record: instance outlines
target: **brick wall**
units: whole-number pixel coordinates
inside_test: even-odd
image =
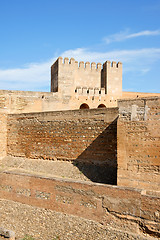
[[[43,220],[40,220],[42,215],[47,220],[49,212],[45,210],[52,210],[61,213],[69,214],[98,222],[103,224],[103,229],[108,229],[111,231],[120,231],[119,235],[126,233],[122,239],[149,239],[147,236],[157,237],[160,236],[159,228],[160,220],[159,211],[160,213],[160,196],[156,195],[156,193],[149,191],[145,192],[140,190],[126,189],[122,187],[112,186],[94,183],[83,183],[64,180],[59,180],[55,178],[47,178],[40,176],[21,174],[14,172],[0,172],[0,198],[11,200],[18,203],[18,202],[23,204],[23,215],[21,204],[19,207],[13,208],[14,214],[13,220],[10,216],[12,212],[10,205],[15,205],[15,203],[8,202],[5,207],[5,214],[1,213],[1,224],[6,224],[6,227],[10,228],[10,223],[12,223],[12,229],[17,233],[23,234],[31,229],[37,240],[38,239],[52,239],[50,235],[52,227],[49,222],[50,230],[46,231],[47,225]],[[28,217],[29,208],[27,205],[33,206],[32,212],[37,216],[38,207],[43,209],[35,222],[32,218]],[[69,220],[67,224],[64,222],[65,217],[60,220],[57,230],[61,225],[68,228]],[[79,226],[81,233],[81,235],[83,231],[88,232]],[[0,209],[0,213],[3,208],[3,203],[1,203],[2,208]],[[50,219],[55,213],[50,214]],[[43,238],[44,231],[47,235]],[[95,239],[106,239],[102,237]],[[66,239],[64,235],[61,239]],[[89,237],[84,239],[94,239]],[[44,224],[41,227],[41,221]],[[74,236],[68,239],[74,239]],[[74,227],[70,230],[74,231]],[[132,234],[136,234],[133,238]],[[92,229],[88,234],[94,230]],[[107,239],[114,239],[109,237]],[[82,225],[81,219],[79,220]],[[145,232],[145,237],[143,238]]]
[[[118,185],[129,186],[137,188],[141,188],[158,190],[160,182],[160,98],[144,98],[140,99],[119,101],[119,105],[120,117],[118,121],[117,143],[118,159]]]
[[[8,130],[7,155],[31,158],[38,158],[54,160],[65,160],[84,163],[87,164],[97,164],[101,166],[101,177],[105,178],[104,182],[116,183],[117,175],[117,133],[117,120],[116,120],[118,113],[117,108],[112,109],[82,110],[60,112],[38,113],[31,114],[9,115],[8,118]],[[81,170],[83,171],[83,167],[80,165]],[[90,174],[85,171],[85,174]],[[110,180],[114,178],[114,181]]]
[[[7,134],[7,118],[6,114],[0,114],[0,158],[5,156],[6,154],[6,150]]]

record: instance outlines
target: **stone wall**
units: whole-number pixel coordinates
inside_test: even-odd
[[[56,234],[61,239],[94,239],[112,239],[116,238],[120,239],[155,239],[160,236],[159,228],[160,220],[160,197],[157,192],[149,191],[143,191],[120,187],[93,183],[76,182],[47,177],[22,174],[14,172],[0,172],[0,199],[1,206],[0,210],[1,218],[1,225],[13,230],[18,238],[22,237],[27,233],[38,239],[46,239],[44,240],[56,239]]]
[[[102,104],[107,107],[117,107],[117,100],[119,97],[113,94],[110,95],[104,94],[104,89],[99,90],[97,89],[89,89],[78,87],[74,90],[76,90],[72,96],[64,96],[64,97],[57,92],[40,92],[22,91],[18,91],[0,90],[0,113],[18,113],[41,112],[53,111],[70,110],[80,109],[81,104],[85,103],[91,108],[98,108],[98,106]],[[141,97],[153,95],[159,95],[155,94],[135,93],[123,92],[122,98],[134,98],[138,96]],[[92,92],[95,92],[93,97]]]
[[[118,121],[117,143],[118,161],[118,185],[135,187],[136,188],[152,189],[157,190],[159,189],[160,181],[160,120],[160,98],[144,98],[140,99],[128,100],[119,101],[119,107],[120,117]]]
[[[56,106],[57,102],[61,102],[60,101],[57,96],[57,94],[50,93],[45,92],[41,92],[21,91],[14,91],[4,90],[0,90],[0,113],[13,113],[32,112],[41,112],[56,109]],[[62,102],[58,107],[62,108]]]
[[[0,158],[1,158],[5,156],[6,156],[6,152],[7,138],[7,115],[5,114],[0,114]]]
[[[90,108],[98,108],[99,104],[103,104],[107,107],[117,107],[117,97],[115,98],[99,93],[99,92],[98,88],[96,91],[95,96],[93,96],[88,94],[86,89],[78,88],[76,93],[74,92],[73,96],[64,96],[64,97],[57,92],[42,92],[20,91],[16,91],[0,90],[0,113],[21,113],[40,112],[55,111],[68,110],[72,110],[79,109],[81,105],[81,104],[86,103],[89,107]]]

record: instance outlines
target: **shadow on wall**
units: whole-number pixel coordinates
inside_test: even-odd
[[[86,149],[85,150],[73,163],[87,178],[94,182],[102,183],[106,184],[117,185],[117,119],[115,119]]]

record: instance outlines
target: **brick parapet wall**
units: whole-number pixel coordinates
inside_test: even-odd
[[[117,230],[128,232],[140,235],[145,233],[154,237],[160,236],[159,230],[160,218],[159,211],[160,213],[160,197],[158,192],[151,192],[108,185],[69,181],[55,178],[51,178],[40,176],[36,176],[28,174],[21,174],[14,172],[0,172],[0,198],[11,200],[17,202],[47,209],[50,209],[55,211],[73,215],[96,221],[110,228],[114,227]]]
[[[160,120],[160,98],[146,98],[130,100],[119,101],[119,106],[120,116],[118,121],[117,140],[118,164],[118,185],[135,187],[136,188],[152,189],[157,190],[159,189],[160,181]]]

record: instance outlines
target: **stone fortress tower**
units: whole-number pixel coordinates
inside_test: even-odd
[[[118,100],[127,99],[136,99],[142,97],[160,96],[160,93],[151,93],[129,92],[122,91],[122,62],[114,62],[106,61],[103,65],[100,63],[78,62],[73,58],[70,59],[59,57],[51,67],[51,91],[49,92],[14,91],[8,90],[0,90],[0,113],[23,113],[36,112],[59,111],[68,110],[102,108],[107,108],[118,107]]]
[[[122,62],[117,62],[119,63],[107,61],[102,65],[101,63],[97,63],[92,62],[91,64],[87,61],[84,65],[84,62],[78,62],[73,58],[70,59],[66,58],[59,57],[55,63],[51,67],[51,92],[58,92],[63,101],[67,103],[72,99],[74,99],[73,104],[77,103],[75,109],[80,107],[82,103],[84,107],[89,108],[96,108],[99,106],[117,106],[117,99],[122,97]]]

